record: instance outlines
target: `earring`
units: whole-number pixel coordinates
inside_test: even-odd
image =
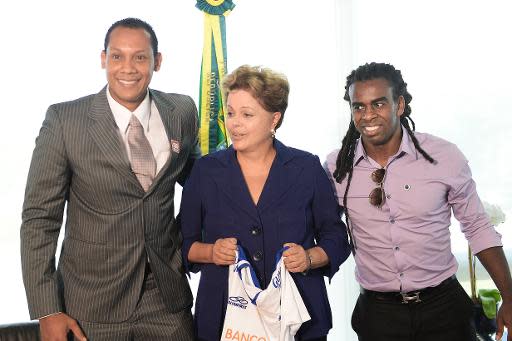
[[[270,134],[271,132],[271,137],[274,138],[275,138],[276,131],[274,130],[276,129],[271,129]]]

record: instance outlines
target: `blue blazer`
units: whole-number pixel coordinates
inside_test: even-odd
[[[218,238],[236,237],[251,262],[261,284],[266,288],[275,266],[275,254],[287,242],[297,243],[307,249],[317,245],[323,248],[331,261],[326,267],[312,270],[306,275],[292,274],[311,317],[300,329],[297,336],[307,339],[326,335],[332,326],[331,312],[323,276],[332,277],[350,253],[345,226],[341,219],[331,185],[318,157],[306,152],[287,147],[276,140],[274,144],[277,153],[257,205],[253,202],[236,158],[236,151],[232,148],[205,156],[196,162],[183,190],[181,206],[181,222],[184,241],[182,249],[185,268],[189,271],[202,271],[195,306],[195,320],[198,337],[205,340],[219,340],[222,330],[228,294],[228,267],[211,264],[192,264],[186,259],[191,246],[194,242],[214,243]]]

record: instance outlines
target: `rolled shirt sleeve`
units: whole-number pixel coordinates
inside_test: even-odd
[[[471,249],[474,254],[491,247],[502,246],[501,236],[492,225],[489,218],[477,193],[475,181],[473,180],[470,168],[466,160],[459,173],[454,177],[452,187],[448,194],[448,201],[452,207],[455,218],[460,222],[461,229],[469,243]]]

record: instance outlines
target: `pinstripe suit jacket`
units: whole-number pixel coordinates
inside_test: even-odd
[[[183,269],[181,258],[181,235],[174,217],[174,185],[186,176],[196,155],[197,121],[197,109],[192,99],[187,96],[150,90],[150,95],[158,108],[169,139],[180,142],[180,151],[172,150],[168,161],[156,177],[148,192],[144,191],[131,169],[128,157],[108,102],[105,87],[101,92],[73,101],[50,106],[37,139],[27,181],[21,228],[21,252],[23,276],[31,318],[37,318],[59,311],[64,311],[76,319],[97,322],[116,322],[126,320],[135,309],[142,287],[146,260],[148,255],[160,291],[168,308],[174,312],[191,307],[192,297]],[[55,268],[55,254],[58,236],[62,223],[65,204],[67,204],[65,233],[58,268]]]

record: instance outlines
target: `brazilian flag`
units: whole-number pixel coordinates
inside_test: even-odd
[[[199,135],[200,146],[202,155],[219,150],[224,149],[229,145],[229,139],[226,133],[225,120],[225,100],[221,92],[220,83],[227,71],[226,25],[225,18],[235,6],[230,0],[197,0],[196,7],[204,12],[204,39],[201,71],[199,105],[199,120],[200,124]]]

